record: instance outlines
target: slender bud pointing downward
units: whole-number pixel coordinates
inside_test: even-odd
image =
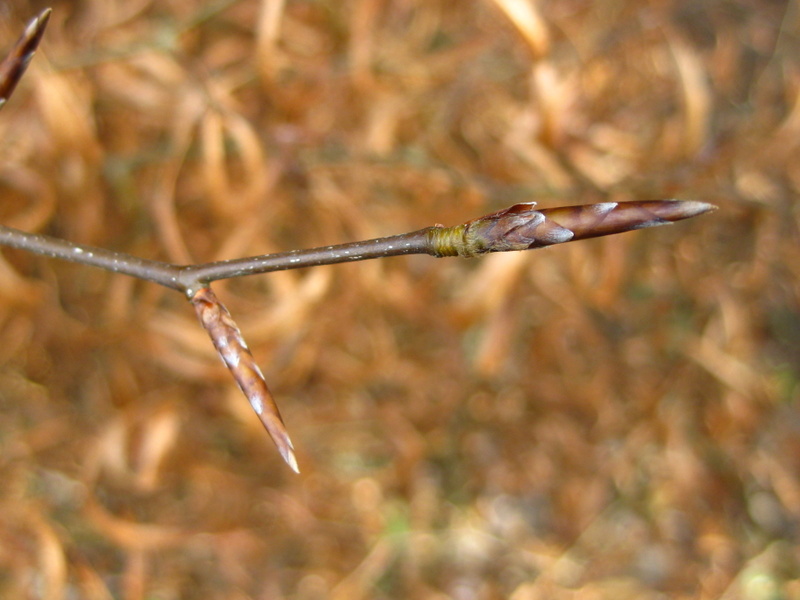
[[[255,361],[235,322],[226,308],[218,299],[210,287],[202,287],[190,299],[202,325],[208,332],[216,349],[249,401],[264,426],[272,438],[285,461],[295,472],[299,472],[298,466],[291,441],[276,404],[267,386],[263,375]]]

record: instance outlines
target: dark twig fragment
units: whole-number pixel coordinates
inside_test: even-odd
[[[48,8],[31,20],[23,33],[13,48],[0,65],[0,108],[2,108],[13,92],[25,71],[39,44],[52,11]]]

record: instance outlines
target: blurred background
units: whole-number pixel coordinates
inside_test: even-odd
[[[0,119],[0,218],[5,225],[176,263],[203,262],[395,234],[439,223],[452,225],[524,200],[549,205],[678,197],[716,203],[721,210],[677,225],[528,252],[471,260],[407,257],[263,275],[215,284],[266,374],[296,447],[302,474],[294,475],[281,459],[181,295],[152,284],[6,249],[0,261],[0,590],[2,598],[448,599],[633,598],[800,599],[800,250],[798,190],[800,183],[800,6],[776,0],[479,0],[451,2],[440,0],[56,0],[42,47]],[[46,1],[9,0],[0,4],[0,47],[4,53]]]

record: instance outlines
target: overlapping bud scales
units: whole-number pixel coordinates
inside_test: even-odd
[[[666,224],[695,216],[714,209],[714,205],[693,201],[661,200],[652,201],[612,202],[561,207],[536,210],[536,203],[521,203],[454,227],[437,227],[429,229],[428,236],[435,255],[472,257],[487,253],[524,250]]]

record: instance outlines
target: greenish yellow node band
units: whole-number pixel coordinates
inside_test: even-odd
[[[471,257],[475,256],[475,253],[469,252],[467,246],[465,238],[466,226],[464,225],[449,227],[432,227],[428,229],[427,236],[430,246],[432,255],[439,257],[450,257],[454,256]]]

